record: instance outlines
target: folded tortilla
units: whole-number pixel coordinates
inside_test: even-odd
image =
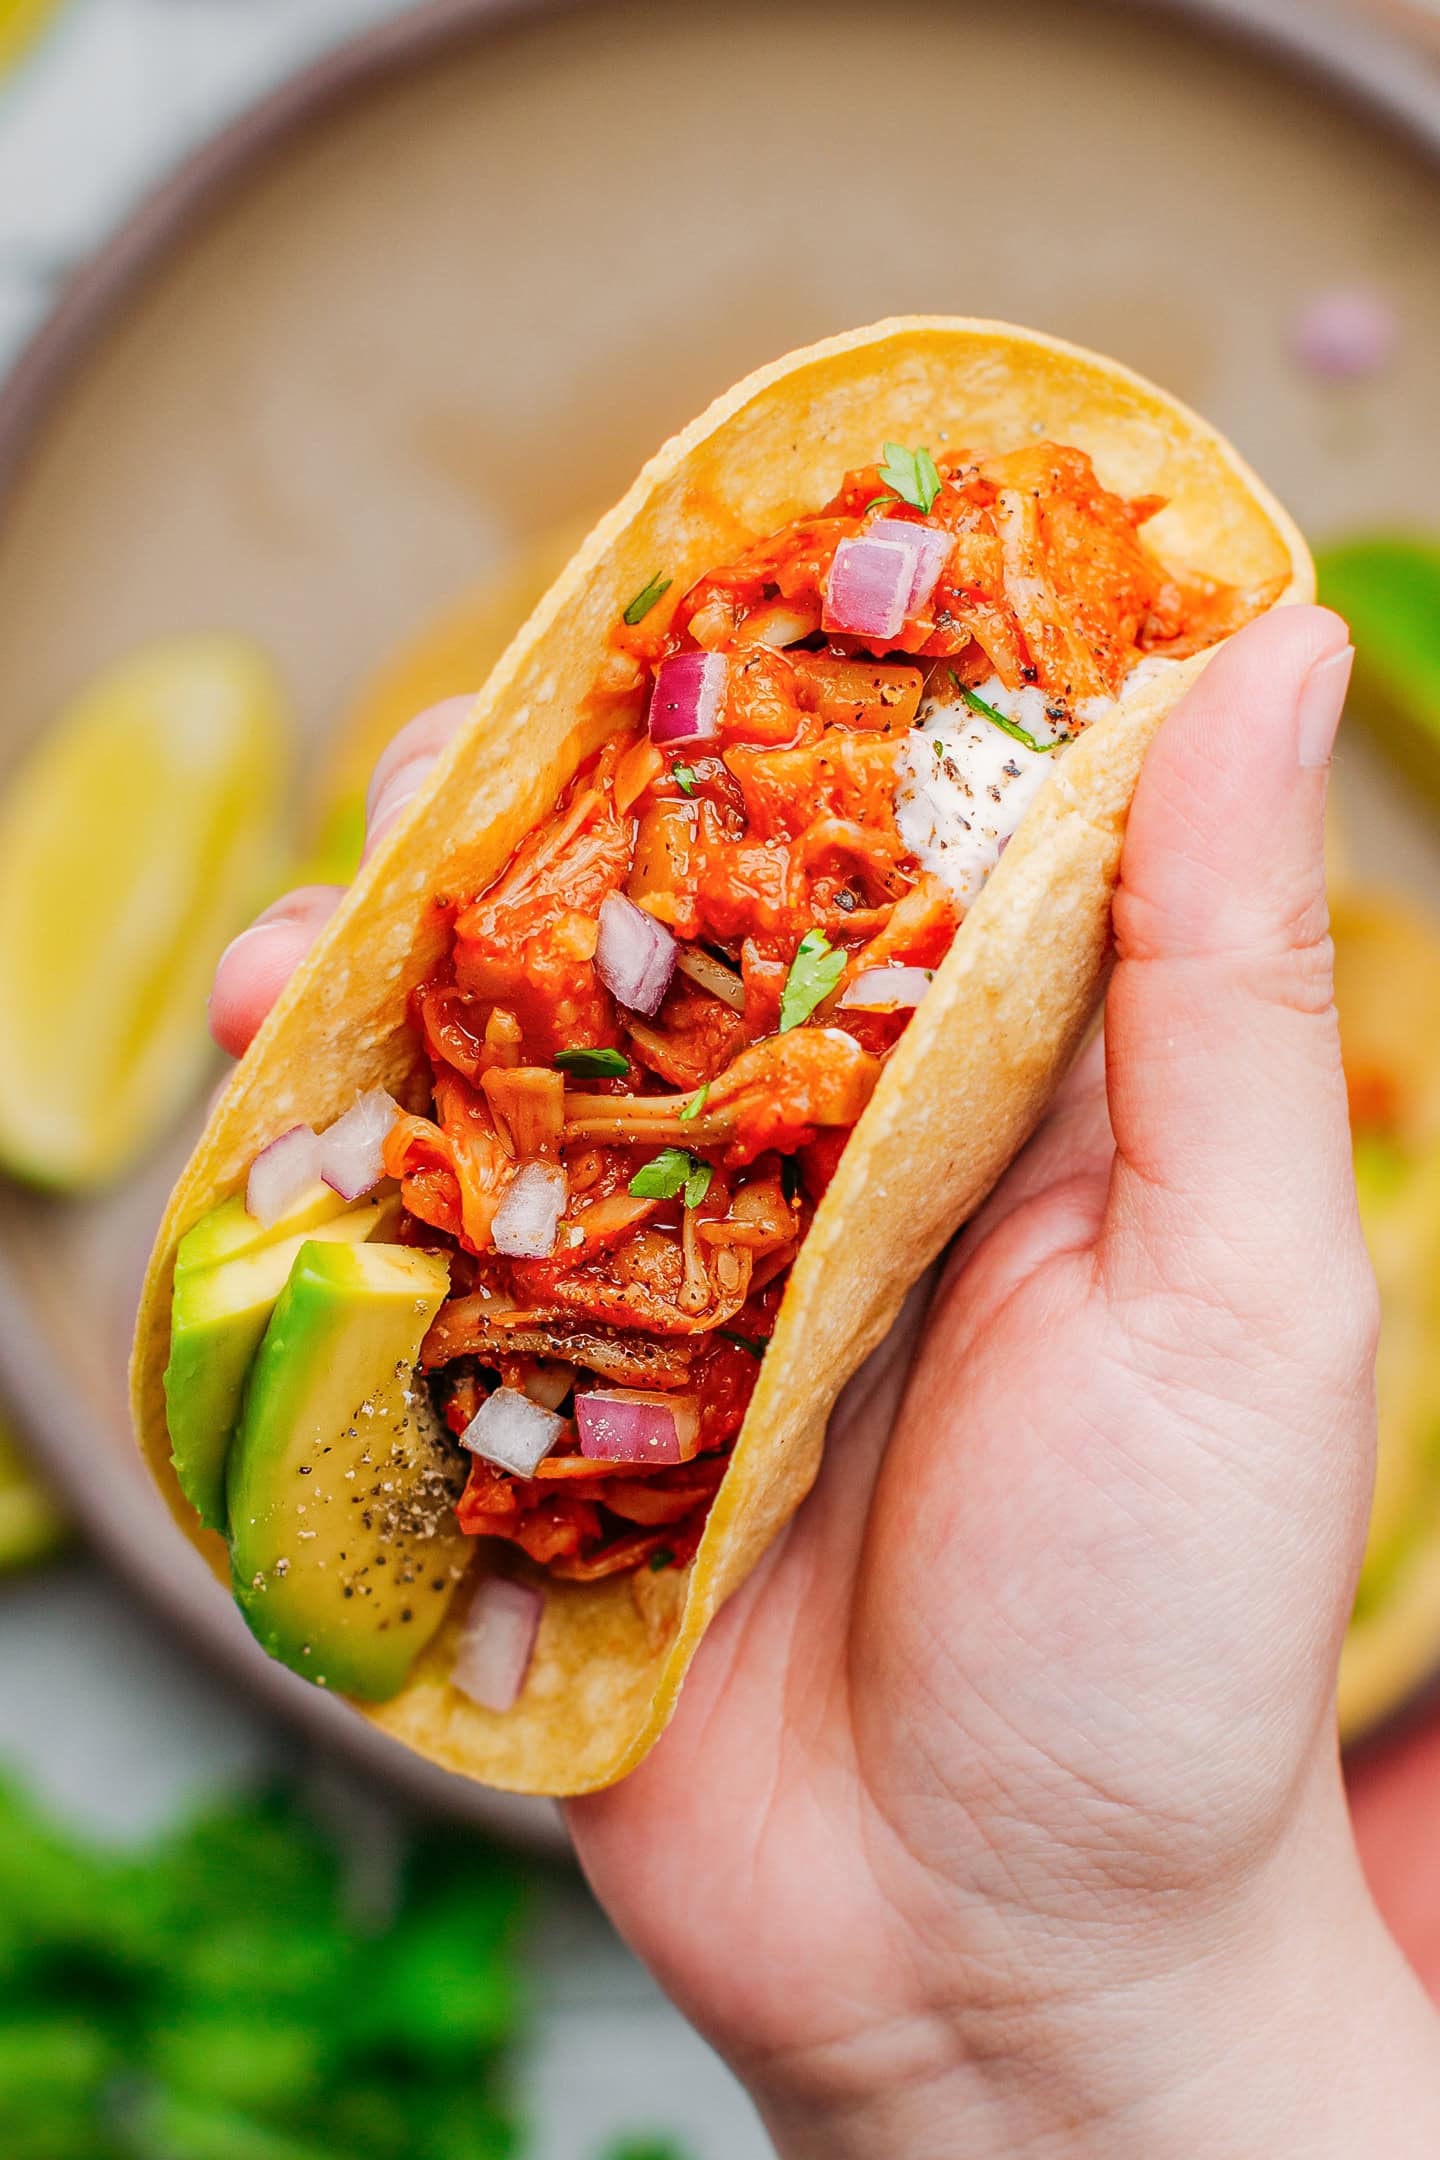
[[[1244,587],[1281,579],[1286,602],[1313,597],[1313,567],[1296,526],[1223,438],[1182,405],[1122,366],[1049,337],[981,319],[897,318],[808,348],[750,375],[656,454],[622,502],[598,524],[510,645],[420,796],[373,856],[235,1072],[169,1205],[146,1281],[133,1368],[134,1417],[147,1462],[181,1525],[225,1578],[224,1544],[198,1527],[172,1473],[163,1391],[175,1246],[200,1215],[239,1187],[257,1150],[297,1121],[324,1127],[376,1084],[412,1105],[428,1101],[429,1071],[406,1021],[406,995],[440,960],[446,934],[429,897],[481,891],[552,804],[604,732],[584,704],[618,613],[661,564],[681,589],[753,540],[827,500],[842,472],[872,460],[884,440],[1011,450],[1043,436],[1090,453],[1103,484],[1123,495],[1167,498],[1146,539],[1162,559]],[[362,1713],[432,1762],[503,1789],[570,1795],[606,1785],[636,1766],[664,1728],[703,1630],[803,1500],[818,1471],[828,1414],[841,1386],[888,1330],[907,1288],[989,1190],[1031,1131],[1088,1026],[1104,981],[1111,901],[1127,810],[1145,750],[1162,718],[1207,663],[1210,650],[1158,672],[1076,740],[1034,801],[890,1059],[800,1249],[748,1414],[693,1565],[648,1578],[643,1616],[627,1576],[570,1584],[518,1562],[547,1598],[535,1656],[521,1701],[503,1716],[481,1709],[447,1683],[459,1614],[453,1612],[397,1697]]]

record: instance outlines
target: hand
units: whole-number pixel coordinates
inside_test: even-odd
[[[1375,1292],[1357,1221],[1326,934],[1321,845],[1325,772],[1350,663],[1342,624],[1298,608],[1257,622],[1222,653],[1162,732],[1142,775],[1125,852],[1104,1043],[1081,1061],[1027,1150],[836,1412],[820,1483],[785,1538],[710,1630],[669,1733],[634,1777],[570,1808],[577,1846],[599,1896],[670,1992],[748,2081],[783,2152],[794,2155],[1105,2155],[1107,2160],[1424,2154],[1440,2149],[1440,2059],[1428,2008],[1378,1922],[1359,1877],[1340,1784],[1331,1708],[1336,1665],[1363,1537],[1372,1461]],[[326,901],[308,898],[252,932],[221,961],[213,1010],[219,1039],[240,1048]],[[374,815],[393,816],[392,792],[449,717],[428,716],[386,753]]]

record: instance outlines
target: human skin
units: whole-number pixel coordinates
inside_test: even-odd
[[[1395,2160],[1440,2152],[1440,2028],[1364,1887],[1341,1785],[1332,1705],[1338,1656],[1363,1541],[1373,1462],[1376,1294],[1357,1219],[1325,914],[1321,836],[1327,769],[1351,660],[1342,622],[1299,607],[1258,620],[1222,651],[1162,730],[1144,768],[1125,842],[1103,1042],[1084,1055],[1028,1148],[836,1409],[820,1482],[786,1536],[709,1631],[668,1734],[629,1780],[568,1810],[581,1863],[621,1931],[749,2086],[782,2155],[814,2160],[1090,2160]],[[218,969],[211,1021],[223,1046],[239,1051],[336,896],[311,890],[232,947]],[[371,797],[376,829],[392,818],[458,713],[427,714],[382,760]]]

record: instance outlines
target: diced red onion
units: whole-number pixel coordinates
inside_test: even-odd
[[[702,988],[737,1012],[743,1012],[745,1007],[745,992],[742,978],[734,970],[701,948],[685,947],[679,951],[676,963],[679,970]]]
[[[949,532],[892,519],[878,519],[869,527],[866,536],[909,547],[915,555],[915,569],[906,605],[906,617],[914,617],[924,608],[954,547],[954,538]]]
[[[643,1015],[654,1016],[662,1001],[676,962],[676,943],[671,933],[652,916],[620,894],[612,893],[603,902],[599,917],[599,936],[595,959],[596,972],[621,1004]]]
[[[839,1007],[858,1010],[883,1011],[916,1007],[929,989],[930,975],[922,967],[894,964],[861,971],[840,997]]]
[[[246,1183],[245,1206],[248,1213],[265,1228],[271,1227],[289,1212],[298,1198],[320,1178],[322,1141],[307,1123],[292,1127],[263,1149],[252,1162]]]
[[[496,1252],[508,1257],[535,1259],[548,1258],[554,1251],[558,1227],[566,1205],[569,1185],[563,1168],[536,1160],[519,1165],[492,1220],[491,1237]]]
[[[367,1090],[322,1136],[320,1146],[320,1173],[325,1182],[346,1201],[354,1201],[371,1191],[383,1176],[383,1145],[399,1113],[399,1105],[384,1089]]]
[[[673,655],[662,662],[657,671],[648,714],[648,729],[652,743],[667,746],[710,739],[716,734],[723,704],[729,664],[725,655],[698,651]]]
[[[564,1428],[565,1420],[538,1403],[522,1390],[502,1386],[489,1395],[459,1436],[461,1446],[519,1477],[532,1477],[538,1465],[554,1447]]]
[[[842,540],[836,550],[825,590],[823,625],[827,629],[878,639],[893,639],[902,628],[915,581],[917,550],[912,546],[866,537]]]
[[[535,1587],[492,1576],[482,1582],[472,1598],[460,1636],[450,1682],[480,1707],[502,1713],[511,1709],[521,1694],[532,1660],[544,1605],[543,1593]]]
[[[1398,341],[1399,323],[1395,309],[1381,293],[1368,287],[1339,287],[1317,293],[1299,312],[1292,329],[1292,345],[1300,363],[1317,376],[1338,380],[1359,378],[1379,372],[1391,359]]]
[[[582,1455],[590,1459],[638,1463],[676,1464],[690,1459],[695,1454],[698,1435],[698,1409],[693,1400],[634,1390],[608,1390],[575,1396],[575,1413]]]

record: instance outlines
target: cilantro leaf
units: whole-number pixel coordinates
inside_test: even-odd
[[[671,578],[661,578],[658,572],[632,599],[623,611],[623,620],[629,626],[637,626],[669,589],[673,581]]]
[[[834,950],[823,932],[812,928],[802,938],[789,971],[781,999],[779,1031],[786,1032],[805,1022],[836,986],[845,967],[847,956],[843,950]]]
[[[941,479],[931,453],[925,448],[912,450],[888,441],[884,447],[887,462],[879,468],[880,476],[904,502],[928,514],[941,487]]]
[[[973,710],[1034,753],[1044,755],[1066,746],[1068,738],[1062,738],[1048,743],[1040,741],[1017,723],[991,706],[976,693],[958,681],[953,670],[949,670],[951,679],[964,702]]]
[[[671,769],[671,776],[687,796],[693,796],[696,792],[697,776],[693,767],[686,764],[676,764]]]
[[[563,1072],[586,1077],[624,1077],[630,1070],[629,1059],[618,1049],[606,1047],[583,1047],[558,1051],[553,1060],[554,1066]]]
[[[707,1101],[710,1093],[711,1083],[707,1082],[696,1092],[678,1114],[682,1121],[689,1121],[697,1117]]]
[[[637,1171],[630,1181],[628,1191],[635,1197],[673,1199],[683,1191],[686,1208],[693,1208],[699,1205],[708,1190],[713,1174],[711,1165],[699,1160],[683,1149],[668,1147]]]
[[[766,1340],[748,1336],[737,1331],[721,1328],[716,1331],[720,1336],[747,1351],[758,1359],[763,1359],[767,1346]]]
[[[672,1565],[675,1559],[675,1552],[669,1548],[661,1547],[651,1554],[648,1564],[651,1572],[659,1572]]]

